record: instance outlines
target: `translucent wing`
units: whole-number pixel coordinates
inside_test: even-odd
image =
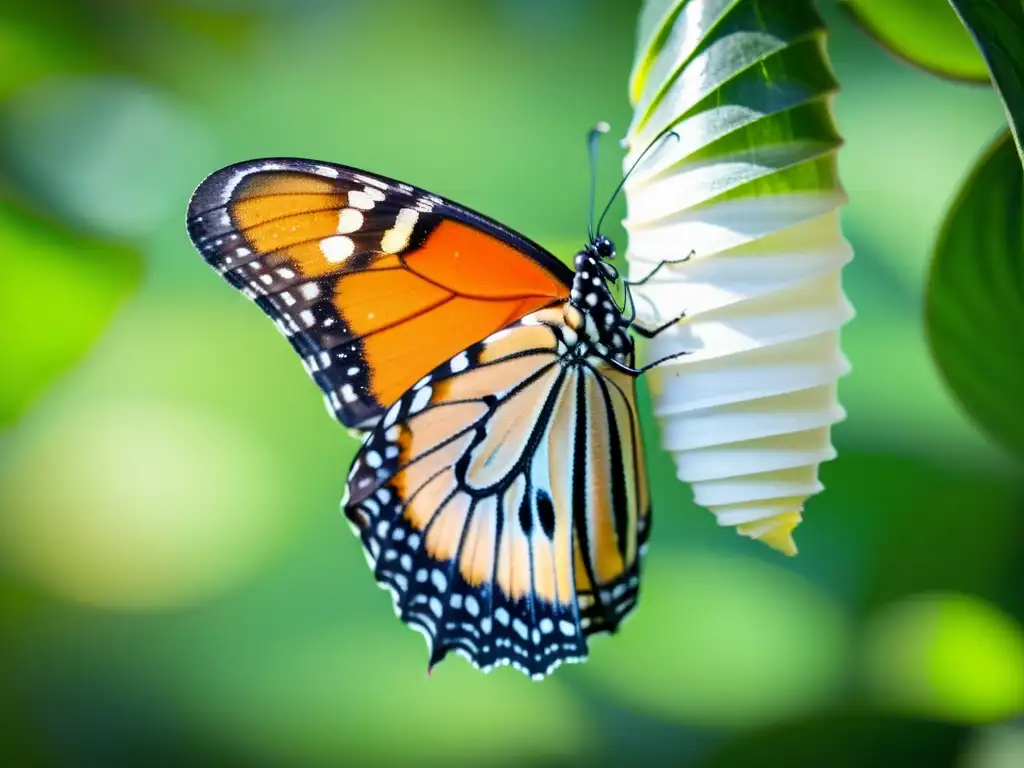
[[[640,552],[648,534],[649,506],[633,380],[605,366],[577,359],[566,363],[561,310],[549,309],[532,314],[450,359],[418,382],[390,408],[366,440],[352,467],[344,509],[360,535],[377,581],[391,589],[399,617],[427,636],[432,666],[454,649],[483,670],[508,663],[539,679],[563,661],[579,661],[587,655],[587,635],[615,629],[637,601]]]
[[[573,273],[544,249],[481,215],[412,186],[347,167],[291,158],[246,162],[217,171],[200,185],[189,204],[188,233],[201,254],[228,282],[254,300],[288,338],[326,398],[331,411],[346,426],[368,429],[416,380],[463,349],[530,312],[567,298]]]

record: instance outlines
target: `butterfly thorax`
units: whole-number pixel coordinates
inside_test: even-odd
[[[618,279],[618,271],[603,259],[594,245],[589,245],[577,254],[574,261],[575,271],[570,297],[564,308],[564,315],[567,326],[578,334],[580,342],[586,345],[584,351],[606,359],[612,358],[627,364],[632,359],[633,341],[628,331],[630,322],[619,309],[608,285]]]

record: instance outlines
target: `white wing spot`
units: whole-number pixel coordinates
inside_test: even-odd
[[[447,580],[443,573],[439,569],[434,569],[431,574],[431,580],[436,589],[440,592],[446,591],[447,587]]]
[[[510,618],[506,608],[500,607],[495,610],[494,615],[496,621],[500,624],[507,627],[509,623]]]
[[[575,626],[570,622],[562,619],[559,623],[559,628],[562,633],[567,636],[571,636],[575,635]]]
[[[390,427],[395,424],[400,410],[401,401],[397,401],[388,411],[384,419],[383,423],[385,427]]]
[[[544,617],[539,623],[539,627],[541,631],[545,634],[550,634],[553,629],[553,623],[551,619]]]
[[[363,210],[369,210],[373,209],[375,202],[365,191],[355,190],[348,193],[348,202],[349,206]]]
[[[360,229],[363,225],[364,217],[361,211],[354,208],[344,208],[340,213],[337,228],[338,234],[346,234],[354,232]]]
[[[365,184],[373,186],[386,191],[388,187],[386,183],[378,179],[361,174],[354,174],[354,177]]]
[[[410,406],[410,413],[416,413],[422,410],[430,401],[432,394],[432,389],[429,387],[423,387],[417,391]]]
[[[354,241],[349,237],[342,235],[333,235],[322,240],[320,244],[320,248],[325,257],[329,262],[338,263],[345,261],[354,253],[355,247]]]
[[[368,451],[366,457],[366,462],[368,466],[375,469],[380,468],[382,464],[382,458],[378,452],[374,451]]]
[[[397,215],[395,225],[385,233],[381,241],[381,249],[384,253],[393,254],[402,251],[408,244],[414,228],[418,220],[419,214],[414,208],[403,208]]]
[[[479,612],[479,604],[475,597],[471,595],[466,597],[465,604],[466,610],[471,616],[476,617]]]
[[[466,369],[469,365],[469,361],[468,354],[464,351],[454,357],[451,361],[450,366],[452,373],[458,373]]]

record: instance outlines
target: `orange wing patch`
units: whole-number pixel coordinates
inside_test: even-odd
[[[450,295],[448,299],[439,302],[414,317],[364,337],[362,347],[364,357],[372,373],[370,380],[371,391],[382,406],[389,406],[428,371],[500,328],[515,320],[523,308],[524,303],[542,306],[550,301],[545,297],[529,302],[516,299],[507,302],[474,300]],[[423,293],[432,295],[436,289],[431,283],[423,283]]]
[[[480,230],[459,222],[448,220],[440,223],[429,236],[421,248],[407,255],[404,260],[412,270],[433,282],[469,296],[496,299],[507,299],[518,296],[532,298],[545,297],[550,300],[528,310],[538,309],[553,300],[566,298],[568,294],[565,285],[550,272],[532,260],[524,258],[522,252]]]

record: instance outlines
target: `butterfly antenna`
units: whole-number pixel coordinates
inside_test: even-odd
[[[670,137],[674,137],[678,140],[680,137],[670,126],[655,136],[647,146],[640,154],[630,167],[616,188],[603,211],[598,221],[595,233],[600,234],[601,226],[605,217],[609,211],[616,198],[633,172],[646,155],[658,144],[661,139]]]
[[[594,239],[594,221],[596,186],[597,162],[597,148],[600,135],[608,132],[610,128],[608,122],[600,121],[588,133],[587,138],[589,159],[590,181],[588,237],[591,243]]]

